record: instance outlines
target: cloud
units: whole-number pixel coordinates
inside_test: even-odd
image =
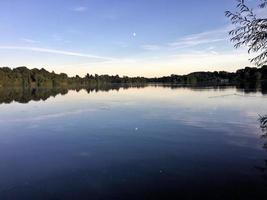
[[[179,48],[184,48],[196,46],[203,44],[210,44],[219,42],[227,40],[227,32],[229,31],[229,27],[224,27],[226,28],[222,28],[214,30],[203,32],[195,34],[188,35],[177,40],[177,41],[169,43],[168,46],[178,49]]]
[[[24,42],[32,44],[41,43],[38,41],[34,40],[26,38],[25,38],[20,39]]]
[[[69,56],[74,56],[79,57],[99,59],[107,61],[112,60],[116,60],[115,58],[99,56],[98,55],[88,54],[76,52],[60,50],[44,48],[36,47],[32,47],[14,46],[0,46],[0,49],[11,50],[21,50],[28,51],[41,52],[55,54],[59,54]]]
[[[167,51],[171,51],[179,49],[190,48],[192,51],[192,47],[195,47],[203,45],[207,45],[213,48],[208,50],[211,50],[215,48],[215,43],[223,42],[228,40],[228,32],[234,27],[230,26],[225,26],[218,29],[212,30],[207,31],[194,34],[187,35],[177,39],[177,40],[163,45],[153,44],[147,44],[141,45],[141,48],[148,51],[164,50],[165,52]]]
[[[72,10],[76,12],[84,12],[88,10],[88,8],[84,6],[78,6],[72,9]]]
[[[71,41],[67,40],[64,39],[61,35],[57,34],[54,34],[51,36],[52,40],[53,40],[57,42],[64,43],[71,43]]]
[[[153,51],[160,50],[160,46],[156,45],[152,45],[148,44],[146,45],[142,45],[141,48],[143,48],[145,50],[149,51]]]

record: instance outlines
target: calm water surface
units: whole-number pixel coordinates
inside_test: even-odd
[[[97,92],[92,90],[89,94],[86,90],[64,92],[55,96],[38,101],[26,101],[24,97],[20,96],[26,102],[9,101],[7,97],[1,96],[2,102],[0,106],[0,200],[47,200],[122,199],[223,199],[262,199],[267,198],[267,173],[265,169],[267,157],[267,152],[263,147],[265,139],[261,137],[262,133],[257,116],[267,114],[267,97],[260,92],[246,93],[233,87],[221,89],[205,88],[180,88],[158,87],[149,86],[144,88],[132,88]]]

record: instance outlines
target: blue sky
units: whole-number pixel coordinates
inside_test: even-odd
[[[224,16],[224,11],[235,7],[235,0],[207,0],[203,1],[197,0],[44,0],[1,0],[0,5],[0,65],[13,67],[22,66],[44,68],[58,72],[66,72],[70,75],[78,74],[82,76],[86,73],[113,74],[136,76],[141,75],[152,77],[173,74],[182,74],[202,70],[225,70],[232,71],[250,64],[248,60],[249,57],[244,49],[234,50],[227,33],[230,27],[229,21]]]

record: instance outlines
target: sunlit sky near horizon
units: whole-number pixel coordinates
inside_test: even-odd
[[[230,42],[227,32],[231,28],[229,20],[224,16],[224,10],[233,10],[236,4],[235,0],[102,0],[1,0],[0,5],[0,65],[12,67],[25,66],[32,68],[45,68],[51,71],[68,73],[70,75],[78,74],[82,76],[87,73],[112,74],[135,76],[139,75],[149,77],[176,74],[184,74],[194,71],[220,70],[233,71],[239,68],[251,65],[248,60],[251,56],[247,54],[246,49],[234,49]]]

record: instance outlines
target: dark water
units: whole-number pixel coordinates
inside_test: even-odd
[[[267,161],[267,151],[263,148],[265,141],[258,119],[260,115],[267,114],[267,97],[262,92],[255,90],[249,93],[235,87],[225,88],[177,88],[148,86],[137,88],[122,88],[116,87],[111,90],[103,89],[97,92],[91,89],[77,91],[57,90],[50,91],[46,90],[33,91],[9,90],[0,90],[0,200],[82,200],[109,199],[114,200],[127,199],[152,199],[263,199],[267,198],[267,173],[265,169]]]

